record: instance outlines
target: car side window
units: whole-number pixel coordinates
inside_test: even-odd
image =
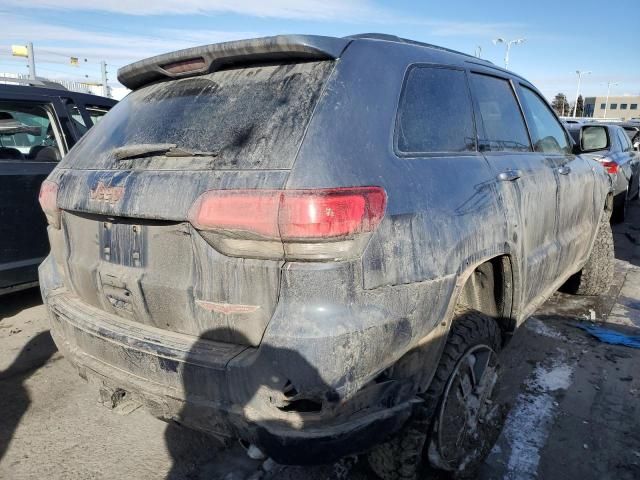
[[[409,153],[462,152],[476,151],[476,137],[471,99],[464,71],[450,68],[423,66],[416,66],[409,71],[400,103],[396,127],[396,139],[398,152]]]
[[[619,128],[618,131],[618,137],[619,137],[623,152],[627,152],[632,151],[633,149],[632,145],[627,135],[623,129]]]
[[[512,88],[509,81],[483,74],[473,73],[471,77],[472,86],[479,110],[483,129],[480,130],[479,147],[481,151],[505,151],[522,152],[531,151],[530,143],[524,120]]]
[[[45,162],[56,162],[60,160],[62,151],[51,121],[52,117],[49,109],[44,104],[0,102],[0,161],[14,160]]]
[[[104,116],[109,111],[108,107],[95,106],[91,106],[87,105],[86,108],[87,112],[89,115],[93,124],[96,125]]]
[[[74,128],[77,132],[78,138],[84,135],[88,130],[88,128],[77,105],[70,101],[67,101],[67,110],[72,123]]]
[[[522,86],[520,90],[523,93],[521,98],[525,115],[530,131],[531,137],[534,147],[534,151],[542,153],[548,153],[567,154],[571,153],[571,147],[565,131],[548,106],[537,94],[526,86]]]

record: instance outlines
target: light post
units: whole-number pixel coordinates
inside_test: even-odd
[[[502,43],[506,45],[505,58],[504,57],[505,65],[505,69],[508,69],[509,60],[509,56],[510,50],[512,45],[517,45],[521,44],[527,40],[524,38],[517,39],[508,41],[502,38],[498,38],[493,40],[494,45],[497,45],[498,43]]]
[[[604,118],[606,119],[607,114],[608,104],[609,99],[610,91],[611,86],[616,86],[620,83],[616,82],[609,81],[607,84],[607,92],[605,104]]]
[[[575,105],[574,103],[573,118],[577,117],[576,116],[577,108],[578,97],[579,98],[581,79],[582,75],[589,74],[593,72],[589,71],[584,72],[576,69],[576,73],[578,77],[578,82],[576,96]]]

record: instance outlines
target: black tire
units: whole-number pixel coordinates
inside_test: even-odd
[[[611,218],[611,223],[618,224],[624,222],[626,217],[626,212],[629,200],[628,199],[628,187],[627,190],[621,193],[614,197],[613,208]]]
[[[637,175],[633,176],[630,182],[630,189],[633,193],[634,192],[630,200],[638,200],[640,197],[640,180]],[[631,189],[631,185],[634,185],[634,189]]]
[[[495,320],[477,311],[465,309],[457,309],[455,318],[440,361],[433,379],[427,391],[422,396],[425,402],[416,408],[413,416],[397,436],[384,444],[375,447],[368,455],[369,464],[374,472],[384,480],[414,480],[421,469],[435,468],[453,471],[458,470],[464,461],[465,469],[475,467],[489,451],[495,440],[494,436],[486,449],[473,448],[482,458],[469,459],[469,452],[462,453],[458,462],[444,461],[438,451],[437,434],[439,421],[444,403],[443,395],[449,384],[453,373],[467,353],[480,346],[485,346],[498,353],[501,346],[501,332]]]
[[[603,214],[590,256],[583,268],[569,279],[566,284],[564,290],[570,293],[578,295],[593,296],[605,294],[609,289],[613,280],[614,268],[614,249],[613,238],[610,224],[605,215]]]

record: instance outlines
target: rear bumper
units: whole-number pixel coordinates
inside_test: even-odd
[[[49,312],[52,335],[61,352],[74,364],[82,377],[97,384],[105,391],[124,390],[129,397],[140,403],[156,417],[169,421],[175,420],[189,427],[217,435],[241,438],[257,445],[268,455],[280,463],[305,464],[332,461],[344,455],[361,452],[382,441],[400,428],[410,415],[413,401],[391,402],[392,408],[379,407],[385,398],[400,398],[400,385],[392,382],[349,402],[328,405],[322,412],[307,413],[283,411],[273,399],[278,394],[279,372],[272,369],[274,352],[263,351],[269,347],[251,348],[180,335],[128,321],[89,306],[61,288],[55,290],[46,280],[47,261],[41,270],[43,296]]]

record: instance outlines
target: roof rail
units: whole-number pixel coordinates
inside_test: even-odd
[[[170,78],[176,79],[205,74],[230,64],[249,63],[276,60],[293,60],[297,59],[308,60],[334,59],[339,57],[351,40],[331,37],[304,35],[282,35],[277,36],[227,42],[190,48],[145,59],[118,69],[118,80],[125,86],[133,90],[155,81]]]
[[[469,54],[444,47],[427,43],[404,38],[389,34],[377,33],[363,33],[348,36],[343,38],[350,39],[365,39],[380,40],[406,44],[430,48],[456,54],[475,59],[488,64],[493,64],[490,61],[473,56]]]

